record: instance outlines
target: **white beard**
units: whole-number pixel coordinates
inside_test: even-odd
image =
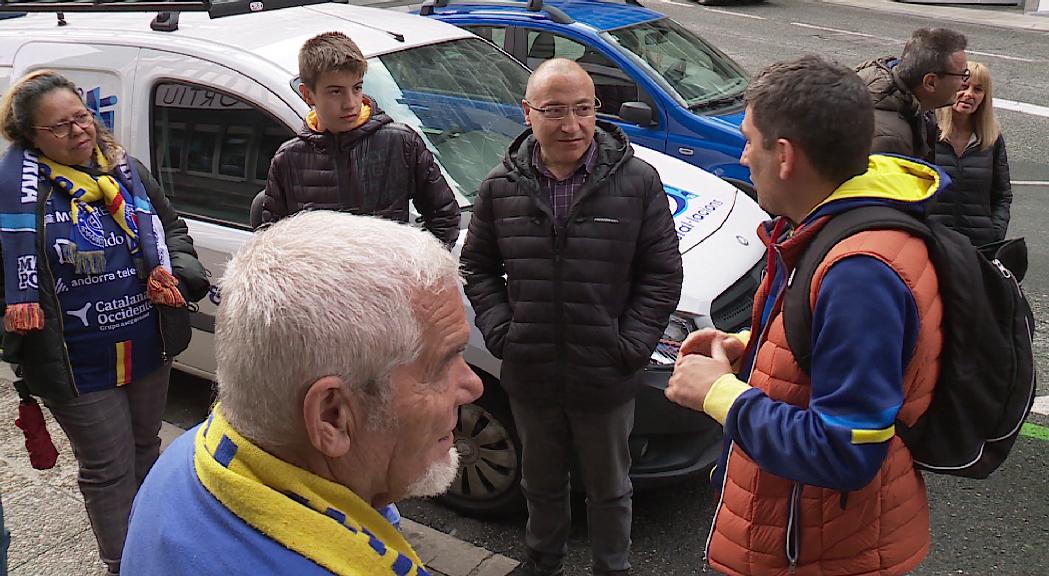
[[[449,450],[447,459],[442,459],[431,464],[422,475],[411,484],[407,490],[406,498],[422,498],[436,496],[445,493],[454,480],[459,469],[459,454],[454,446]]]

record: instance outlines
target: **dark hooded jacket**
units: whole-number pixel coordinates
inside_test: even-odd
[[[938,133],[934,115],[930,113],[922,113],[919,101],[900,79],[894,69],[900,60],[894,56],[867,61],[856,68],[857,73],[867,86],[875,109],[875,132],[872,144],[872,153],[886,153],[903,155],[933,163],[935,159],[934,144]]]
[[[409,221],[409,201],[413,201],[427,229],[449,247],[456,242],[459,230],[460,211],[454,195],[431,154],[419,134],[406,125],[395,122],[370,98],[366,97],[372,113],[363,125],[344,133],[317,132],[306,122],[296,137],[284,143],[274,155],[270,167],[262,216],[263,222],[271,222],[303,210],[335,210],[381,217],[402,222]]]
[[[679,300],[683,276],[678,241],[665,192],[656,169],[635,157],[623,131],[600,120],[595,135],[599,150],[594,170],[575,196],[564,224],[555,224],[548,195],[543,195],[531,159],[536,140],[529,129],[512,143],[504,159],[481,184],[461,259],[467,280],[466,291],[475,312],[475,321],[493,355],[502,359],[501,383],[510,395],[524,402],[557,402],[569,407],[596,410],[616,406],[632,398],[641,386],[641,375]]]
[[[936,143],[936,164],[951,177],[951,185],[937,195],[930,208],[929,217],[968,236],[974,245],[979,246],[1004,239],[1008,228],[1012,198],[1009,168],[1004,139],[1000,136],[992,147],[983,149],[978,141],[971,142],[959,157],[950,143],[941,141]]]

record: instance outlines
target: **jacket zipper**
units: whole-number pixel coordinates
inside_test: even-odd
[[[53,192],[53,186],[48,183],[46,194],[42,194],[38,212],[38,249],[39,253],[38,260],[38,272],[46,275],[46,279],[51,287],[53,301],[57,312],[56,316],[59,326],[60,336],[63,348],[64,363],[70,386],[75,396],[79,396],[79,391],[76,384],[69,356],[68,346],[64,338],[64,323],[62,306],[57,294],[54,278],[47,255],[46,229],[43,216],[47,209],[47,203]]]
[[[789,502],[788,517],[785,546],[785,551],[789,566],[789,570],[791,574],[795,573],[797,569],[800,546],[800,499],[802,488],[802,484],[798,482],[794,482],[792,488]]]
[[[729,466],[732,453],[735,445],[734,441],[730,442],[725,461],[725,468],[722,479],[721,489],[717,505],[714,512],[709,533],[704,549],[704,565],[710,568],[710,547],[713,536],[715,532],[717,519],[724,501],[725,488],[729,473]],[[755,345],[755,362],[758,349],[763,341],[767,336],[768,329],[771,322],[766,321],[762,327]],[[783,266],[782,259],[779,249],[773,245],[772,248],[776,255],[778,265]],[[752,362],[747,382],[749,385],[753,375],[753,362]],[[767,273],[767,269],[762,272],[762,281]],[[769,296],[775,298],[779,298],[779,295],[770,294]],[[771,316],[767,320],[771,320]]]

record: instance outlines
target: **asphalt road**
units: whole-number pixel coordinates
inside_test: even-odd
[[[932,514],[933,550],[915,575],[1049,575],[1049,440],[1022,435],[1005,465],[988,481],[971,481],[927,474]],[[646,5],[669,15],[719,47],[754,73],[771,62],[807,53],[828,55],[850,65],[881,55],[898,54],[913,28],[937,25],[935,7],[928,8],[929,18],[908,17],[814,1],[780,0],[754,6],[708,9],[684,0],[643,0]],[[1049,221],[1049,118],[1000,109],[999,115],[1008,143],[1013,181],[1045,183],[1015,186],[1010,236],[1026,236],[1030,251],[1030,268],[1024,285],[1039,321],[1036,348],[1040,374],[1049,374],[1049,244],[1042,234],[1041,223]],[[635,496],[633,540],[634,573],[640,575],[687,575],[702,571],[703,548],[713,510],[711,491],[704,479]],[[985,54],[970,56],[991,66],[995,79],[995,97],[1049,107],[1049,34],[951,22],[950,26],[968,35],[971,49]],[[429,501],[402,502],[402,515],[498,553],[522,559],[524,515],[491,521],[463,517]],[[173,383],[172,401],[167,418],[185,426],[198,422],[210,398],[207,386],[182,376]],[[584,510],[580,504],[571,535],[567,574],[586,574],[589,565]],[[1035,415],[1030,421],[1049,425],[1049,418]],[[1042,381],[1038,394],[1049,395],[1049,386]]]
[[[932,520],[933,550],[915,575],[1049,575],[1049,441],[1021,436],[1008,462],[988,481],[971,481],[927,474]],[[811,1],[781,0],[753,6],[708,9],[684,0],[642,0],[646,6],[665,13],[719,47],[753,73],[774,61],[812,53],[828,55],[849,66],[881,55],[898,54],[912,29],[939,24],[934,18],[915,18]],[[1013,181],[1041,181],[1043,185],[1015,185],[1011,235],[1027,237],[1030,251],[1030,269],[1024,285],[1039,320],[1036,347],[1040,374],[1049,374],[1049,243],[1041,233],[1049,219],[1049,118],[1003,110],[997,113],[1006,135]],[[633,571],[640,575],[692,575],[702,570],[703,549],[713,510],[712,493],[704,479],[672,488],[634,496]],[[968,35],[971,49],[989,54],[970,56],[989,65],[994,73],[996,97],[1049,107],[1049,34],[953,23],[949,25]],[[410,502],[402,505],[402,513],[420,522],[514,558],[523,558],[523,516],[495,521],[461,517],[432,502]],[[568,557],[569,574],[585,574],[589,565],[584,508],[578,505]],[[1038,394],[1049,395],[1049,386],[1042,381]],[[1030,421],[1046,424],[1048,419],[1034,415]]]

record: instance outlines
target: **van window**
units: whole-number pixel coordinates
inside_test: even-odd
[[[248,228],[250,204],[255,195],[265,187],[269,163],[280,144],[294,136],[292,130],[249,103],[229,94],[206,87],[177,81],[167,81],[154,86],[152,102],[152,144],[154,173],[178,211],[184,215]]]

